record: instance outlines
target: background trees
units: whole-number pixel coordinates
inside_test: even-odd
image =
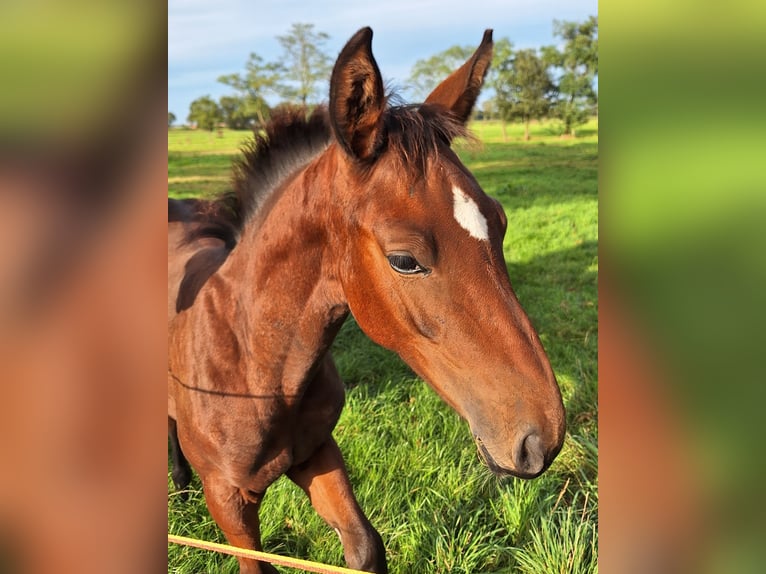
[[[245,65],[244,73],[231,73],[220,76],[217,81],[234,89],[234,94],[222,96],[219,101],[221,120],[231,129],[243,129],[262,125],[268,120],[271,110],[266,98],[272,97],[281,98],[283,104],[299,103],[305,106],[314,103],[321,83],[323,90],[331,69],[331,60],[323,46],[330,37],[325,32],[315,31],[313,24],[295,23],[287,34],[276,37],[283,48],[282,58],[277,62],[266,62],[256,53],[251,53]]]
[[[563,39],[563,48],[549,46],[542,48],[544,60],[557,72],[558,96],[553,106],[554,115],[563,122],[564,132],[574,136],[576,127],[587,121],[588,117],[597,112],[598,97],[595,83],[598,73],[598,22],[596,17],[592,16],[585,23],[554,21],[554,36]]]
[[[554,36],[562,41],[556,46],[545,46],[540,49],[515,49],[507,38],[496,38],[492,65],[487,80],[488,89],[474,112],[476,118],[501,118],[505,132],[505,122],[522,121],[525,125],[525,139],[529,139],[529,125],[531,121],[546,118],[558,118],[562,134],[575,135],[576,128],[597,112],[598,42],[598,19],[594,15],[583,22],[554,21]],[[191,103],[188,121],[206,129],[213,129],[216,123],[221,122],[234,129],[253,128],[268,120],[271,110],[268,99],[280,101],[276,106],[300,105],[310,106],[325,98],[332,60],[325,50],[329,35],[315,29],[313,24],[295,23],[286,34],[275,37],[284,50],[279,62],[266,62],[256,53],[250,53],[243,73],[231,73],[220,76],[217,81],[234,89],[234,93],[222,96],[217,103],[207,95]],[[447,76],[461,65],[473,52],[476,47],[455,45],[428,58],[418,60],[413,66],[408,81],[413,101],[422,100]],[[169,126],[176,120],[169,112]]]
[[[229,95],[231,96],[222,96],[219,100],[219,106],[221,111],[222,121],[228,127],[232,129],[247,129],[262,120],[262,115],[268,108],[264,100],[252,100],[247,96]]]
[[[304,106],[310,102],[317,93],[318,84],[322,82],[322,88],[329,77],[331,70],[331,58],[325,52],[323,46],[330,37],[327,33],[314,31],[314,24],[295,23],[287,34],[276,37],[283,49],[283,57],[279,67],[282,77],[280,84],[280,89],[283,99],[290,101],[297,100]]]
[[[486,84],[496,92],[493,98],[484,99],[477,108],[483,117],[499,116],[504,122],[521,120],[525,125],[525,139],[529,139],[529,122],[536,119],[555,118],[561,120],[561,133],[574,136],[576,128],[597,112],[598,38],[598,19],[594,15],[584,22],[572,22],[554,21],[554,36],[563,40],[560,46],[546,46],[538,50],[533,49],[515,50],[507,38],[496,39],[492,64]],[[418,60],[412,69],[409,82],[416,97],[422,99],[448,74],[462,64],[475,48],[456,45],[427,59]]]
[[[439,83],[460,66],[472,55],[476,47],[455,45],[426,59],[417,60],[414,65],[408,81],[416,99],[423,101]]]
[[[186,121],[196,124],[199,128],[211,131],[214,130],[217,124],[222,121],[223,115],[220,106],[208,95],[195,99],[190,106],[190,111]]]
[[[266,96],[279,92],[281,79],[279,63],[265,63],[257,53],[251,53],[245,65],[245,74],[232,73],[220,76],[217,81],[234,88],[236,96],[225,96],[228,115],[225,121],[230,128],[238,129],[230,121],[237,123],[243,122],[243,127],[247,127],[254,122],[262,125],[268,117],[269,107],[266,101]],[[224,106],[223,97],[220,104]]]
[[[540,119],[547,116],[555,97],[556,89],[546,65],[535,50],[526,49],[514,52],[504,61],[500,65],[495,82],[496,98],[497,106],[503,120],[508,121],[521,120],[525,126],[525,140],[529,140],[529,125],[531,120]]]

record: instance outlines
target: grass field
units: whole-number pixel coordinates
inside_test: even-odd
[[[579,130],[577,139],[560,139],[550,124],[532,125],[532,141],[522,141],[523,126],[509,125],[505,142],[499,123],[479,122],[472,126],[481,143],[456,143],[459,155],[487,193],[501,200],[510,220],[504,248],[512,282],[519,299],[538,330],[560,384],[567,409],[568,432],[562,452],[547,473],[532,481],[494,478],[479,460],[468,426],[396,357],[370,342],[349,318],[332,349],[347,389],[347,404],[334,434],[344,454],[357,497],[384,540],[391,574],[450,573],[591,573],[597,571],[597,356],[598,126],[595,119]],[[343,566],[342,548],[335,533],[317,517],[303,493],[284,477],[268,490],[261,510],[264,550]],[[227,189],[231,159],[248,133],[225,131],[220,138],[215,133],[173,130],[169,132],[168,188],[171,197],[209,195]],[[168,532],[216,541],[225,541],[206,510],[199,482],[195,476],[188,502],[180,501],[168,479]],[[237,572],[236,559],[176,546],[169,546],[169,573]]]

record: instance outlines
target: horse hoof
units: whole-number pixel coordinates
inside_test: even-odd
[[[178,468],[173,470],[172,475],[173,483],[177,492],[184,491],[190,485],[192,478],[192,474],[190,469],[186,468]],[[182,492],[180,495],[185,501],[187,493]]]

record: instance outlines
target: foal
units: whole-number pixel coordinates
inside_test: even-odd
[[[169,202],[169,420],[176,486],[184,487],[192,475],[186,458],[201,477],[208,509],[232,545],[260,549],[258,509],[267,487],[284,473],[305,491],[320,516],[339,533],[349,567],[379,573],[387,572],[383,542],[356,502],[333,432],[344,402],[344,389],[328,349],[349,311],[369,338],[399,354],[469,425],[481,454],[493,472],[531,478],[544,471],[560,450],[565,433],[564,410],[555,378],[538,336],[512,291],[501,246],[507,222],[501,205],[488,196],[450,148],[450,141],[463,134],[492,57],[491,30],[471,58],[434,90],[422,106],[389,106],[371,49],[372,31],[366,27],[353,36],[338,56],[331,78],[328,110],[317,110],[308,118],[294,112],[278,117],[245,153],[235,172],[235,195],[216,202]],[[241,572],[276,572],[270,565],[240,558]]]

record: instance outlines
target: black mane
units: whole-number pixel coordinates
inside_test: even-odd
[[[389,108],[384,115],[387,143],[383,150],[394,152],[402,163],[402,168],[412,171],[414,165],[424,175],[427,168],[427,158],[438,154],[439,146],[449,146],[454,139],[461,137],[469,137],[469,132],[462,122],[442,106],[425,104],[414,104],[410,105],[401,105]]]
[[[257,134],[252,142],[248,142],[242,149],[242,156],[236,160],[233,169],[233,184],[237,218],[236,226],[240,232],[250,216],[255,213],[263,202],[279,185],[286,178],[307,164],[330,144],[331,136],[326,109],[318,106],[308,117],[303,108],[292,107],[275,115],[265,127],[265,133]]]
[[[204,224],[193,231],[190,240],[203,236],[222,238],[230,249],[237,243],[245,226],[250,218],[282,181],[306,165],[332,143],[333,139],[326,107],[318,107],[308,116],[302,108],[293,107],[275,114],[262,133],[256,133],[254,140],[244,145],[241,157],[234,161],[232,186],[233,190],[212,201],[195,200],[196,212],[195,220]],[[424,174],[428,157],[436,153],[439,145],[449,145],[454,138],[467,136],[467,130],[461,122],[439,105],[395,105],[386,110],[383,119],[387,141],[380,153],[394,152],[402,165],[402,169],[412,170],[413,166]]]

